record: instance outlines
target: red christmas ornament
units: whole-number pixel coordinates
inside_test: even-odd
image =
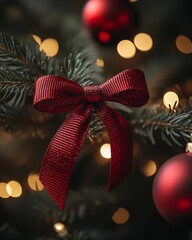
[[[153,199],[157,209],[162,216],[168,221],[176,225],[192,229],[192,153],[184,153],[173,157],[163,164],[156,176],[153,185]]]
[[[96,40],[103,44],[107,44],[107,45],[115,43],[125,38],[129,38],[135,31],[137,24],[137,16],[133,7],[131,3],[127,0],[89,0],[85,6],[83,12],[83,19],[85,26],[89,29]]]

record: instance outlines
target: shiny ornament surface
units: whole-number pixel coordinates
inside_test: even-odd
[[[129,1],[121,0],[120,1],[114,0],[89,0],[85,6],[83,12],[83,21],[85,25],[90,31],[95,39],[99,42],[103,44],[112,44],[116,43],[120,40],[129,38],[135,31],[138,22],[137,15],[132,5]]]
[[[154,180],[153,187],[153,199],[156,207],[160,214],[169,222],[179,226],[191,229],[192,227],[192,153],[182,153],[184,154],[177,155],[173,157],[164,163],[158,172]]]

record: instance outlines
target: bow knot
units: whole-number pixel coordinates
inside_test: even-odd
[[[91,86],[85,86],[84,88],[85,100],[90,103],[97,103],[101,101],[102,99],[101,100],[101,95],[100,86],[98,85],[95,85]]]
[[[94,111],[103,123],[108,134],[111,146],[111,159],[109,180],[108,187],[109,191],[118,184],[127,176],[131,169],[132,161],[132,145],[131,134],[127,123],[121,115],[116,111],[104,104],[104,101],[110,101],[119,102],[128,106],[137,107],[144,105],[148,100],[149,97],[144,75],[140,70],[134,69],[124,71],[113,77],[104,83],[98,86],[87,86],[83,88],[77,83],[62,77],[50,75],[38,78],[35,83],[35,91],[33,103],[34,107],[40,111],[56,113],[74,110],[71,114],[62,124],[53,138],[44,156],[40,175],[40,179],[45,188],[61,208],[64,208],[71,176],[75,163],[88,131],[93,107]],[[94,104],[102,101],[103,104]]]

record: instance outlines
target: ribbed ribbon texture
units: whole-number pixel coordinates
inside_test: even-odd
[[[36,109],[43,112],[54,113],[59,113],[68,111],[72,112],[68,118],[64,121],[56,133],[46,151],[42,164],[40,179],[46,189],[59,206],[64,209],[71,176],[75,163],[88,131],[92,112],[94,110],[103,123],[108,133],[111,146],[111,157],[109,181],[108,186],[108,190],[112,189],[118,184],[127,176],[131,169],[132,161],[132,142],[129,128],[123,117],[116,111],[105,105],[106,101],[118,102],[131,107],[138,107],[144,105],[148,100],[149,96],[143,72],[137,69],[130,69],[124,71],[113,77],[101,85],[97,85],[82,87],[74,81],[59,76],[49,75],[41,77],[36,80],[35,87],[34,100],[33,104]]]

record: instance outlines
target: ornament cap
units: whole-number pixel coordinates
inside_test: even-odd
[[[190,143],[187,143],[186,148],[186,152],[191,153],[192,153],[192,142],[188,142]]]

